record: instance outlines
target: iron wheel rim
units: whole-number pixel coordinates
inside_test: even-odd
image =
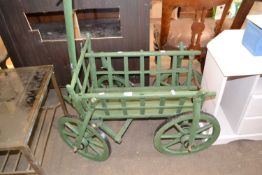
[[[219,135],[220,131],[220,127],[218,122],[216,118],[211,115],[207,113],[201,112],[199,126],[197,130],[196,137],[191,148],[188,148],[187,144],[189,140],[190,133],[189,128],[192,123],[193,119],[193,113],[185,113],[175,117],[170,118],[168,121],[159,126],[159,127],[156,131],[154,139],[154,145],[157,150],[162,153],[172,155],[185,155],[198,152],[203,150],[207,148],[215,142]],[[171,133],[173,134],[167,132],[173,127],[177,132]],[[188,122],[188,127],[183,126],[183,122]],[[177,127],[181,127],[178,130]]]
[[[83,156],[83,157],[97,161],[103,161],[107,159],[110,155],[111,151],[110,144],[106,136],[103,132],[88,125],[86,129],[84,137],[82,141],[81,142],[81,147],[82,148],[77,151],[78,154]],[[63,140],[70,148],[74,147],[75,140],[77,136],[78,129],[79,127],[82,123],[80,120],[72,118],[66,117],[64,117],[59,119],[59,132]]]

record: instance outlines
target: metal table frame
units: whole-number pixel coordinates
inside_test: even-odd
[[[6,152],[4,159],[0,165],[0,175],[7,174],[32,174],[36,173],[41,175],[45,175],[46,173],[41,166],[43,160],[43,156],[39,162],[36,158],[34,154],[35,151],[28,145],[34,129],[37,123],[38,115],[39,111],[47,93],[48,86],[51,80],[57,96],[58,96],[60,104],[54,107],[54,113],[59,105],[61,106],[64,114],[67,115],[68,113],[67,109],[63,100],[63,98],[55,77],[52,65],[48,65],[44,66],[39,66],[35,67],[21,68],[10,70],[4,70],[0,71],[0,73],[8,74],[13,71],[22,70],[38,70],[40,69],[46,71],[46,72],[42,80],[36,96],[29,113],[26,119],[26,123],[23,129],[23,135],[20,140],[13,141],[11,137],[9,138],[10,142],[1,142],[1,137],[0,138],[0,152]],[[19,151],[15,162],[12,171],[4,171],[7,162],[10,155],[10,152],[15,150]],[[21,158],[22,154],[28,162],[28,168],[23,171],[16,171],[19,162]],[[50,132],[52,123],[48,128],[47,132],[46,142],[44,146],[43,155],[44,157],[46,146]],[[12,122],[9,127],[14,127],[20,123],[18,122]],[[38,145],[41,129],[40,129],[37,140],[35,146]],[[3,120],[3,117],[8,117],[0,114],[0,120]],[[45,119],[43,119],[40,128],[42,128]],[[53,122],[54,114],[50,120]],[[45,114],[49,108],[45,108]],[[35,149],[37,148],[32,148]],[[31,169],[32,166],[32,171]],[[0,135],[1,136],[1,132]]]

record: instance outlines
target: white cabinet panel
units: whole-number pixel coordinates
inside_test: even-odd
[[[223,75],[211,53],[209,52],[207,52],[207,56],[204,70],[202,82],[201,87],[206,90],[208,89],[210,91],[214,91],[216,92],[216,96],[213,100],[213,103],[217,103],[221,99],[223,92],[224,87],[224,83],[226,80],[226,79]]]
[[[239,125],[242,121],[242,120],[245,116],[244,115],[248,104],[248,100],[250,97],[250,93],[251,93],[257,78],[257,76],[241,76],[237,77],[231,77],[227,80],[223,95],[221,102],[221,107],[226,115],[229,116],[228,119],[233,130],[237,132]]]
[[[262,78],[261,75],[258,79],[258,81],[256,87],[254,91],[255,94],[261,94],[262,96]]]
[[[262,140],[262,61],[262,57],[254,57],[242,44],[243,30],[225,30],[208,44],[208,49],[202,84],[201,83],[203,89],[216,92],[216,99],[204,102],[203,110],[212,114],[219,120],[221,127],[221,133],[218,139],[217,143],[227,143],[234,140],[243,139]]]
[[[240,125],[239,129],[238,134],[247,134],[262,133],[262,117],[256,117],[252,118],[247,118],[243,119],[243,120]]]
[[[262,95],[253,95],[250,99],[249,103],[247,108],[246,117],[256,117],[261,116],[262,118]]]

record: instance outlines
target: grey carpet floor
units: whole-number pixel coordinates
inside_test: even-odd
[[[88,160],[73,152],[62,140],[59,135],[57,128],[57,119],[62,116],[61,110],[58,110],[52,128],[43,165],[49,175],[129,175],[133,174],[140,175],[193,175],[226,175],[257,175],[262,174],[262,141],[249,141],[245,140],[232,142],[233,143],[222,145],[215,145],[206,150],[196,154],[185,156],[181,156],[175,157],[164,155],[154,149],[153,141],[154,131],[162,121],[152,120],[142,120],[133,122],[125,135],[121,144],[117,144],[110,140],[112,150],[110,158],[103,162],[96,162]],[[52,95],[48,97],[48,102],[51,103],[55,100],[55,96]],[[117,122],[112,125],[117,126],[121,124]],[[74,114],[74,112],[70,107],[70,112]]]

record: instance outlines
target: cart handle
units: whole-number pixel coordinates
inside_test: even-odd
[[[76,50],[74,34],[73,19],[73,13],[72,4],[72,0],[63,0],[64,10],[65,21],[66,27],[66,32],[68,45],[68,49],[70,64],[71,70],[75,70],[77,63],[76,54]]]

